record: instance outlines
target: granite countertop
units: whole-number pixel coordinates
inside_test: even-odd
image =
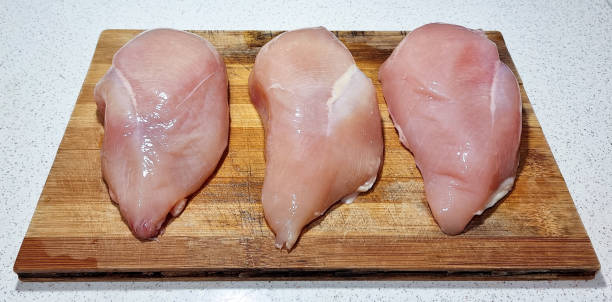
[[[300,300],[327,299],[356,301],[387,300],[543,300],[612,300],[612,187],[609,182],[612,175],[612,3],[604,1],[518,1],[504,2],[433,4],[428,1],[396,1],[378,3],[374,1],[318,1],[269,3],[242,1],[185,1],[169,4],[165,1],[101,1],[97,3],[38,1],[7,1],[0,5],[0,141],[0,227],[0,300],[14,301],[18,299],[49,301],[74,299],[91,300],[180,300],[194,298],[201,300]],[[184,29],[266,29],[279,30],[321,25],[333,30],[409,30],[434,21],[460,24],[469,27],[501,31],[522,78],[528,95],[601,263],[601,271],[590,281],[487,282],[334,281],[308,282],[171,282],[21,283],[11,270],[76,100],[101,31],[108,28],[126,28],[141,29],[160,27]]]

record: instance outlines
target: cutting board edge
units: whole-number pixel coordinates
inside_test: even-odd
[[[392,271],[318,270],[299,272],[292,270],[269,270],[265,271],[247,270],[182,271],[173,270],[148,272],[69,272],[61,273],[23,272],[17,273],[19,280],[25,282],[32,282],[117,281],[311,281],[334,280],[358,280],[435,281],[483,281],[568,280],[593,280],[600,267],[587,267],[583,270],[570,269],[566,270],[506,270],[484,271],[448,271],[444,270],[434,271]]]

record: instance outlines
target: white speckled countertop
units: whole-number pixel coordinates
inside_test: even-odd
[[[370,0],[341,3],[334,1],[309,1],[299,4],[290,1],[264,4],[259,1],[216,1],[212,4],[201,1],[185,1],[169,4],[164,1],[102,1],[88,4],[46,1],[0,1],[0,16],[0,300],[14,301],[19,299],[47,301],[66,300],[181,300],[185,299],[245,301],[256,300],[421,300],[543,300],[612,300],[612,128],[612,5],[604,0],[592,1],[483,1],[476,3],[433,4],[428,1],[379,2]],[[409,30],[433,21],[455,23],[470,27],[502,31],[531,101],[601,263],[601,271],[591,281],[489,282],[406,282],[402,281],[330,282],[180,282],[22,283],[12,271],[14,261],[27,228],[86,73],[100,32],[108,28],[140,28],[169,27],[183,29],[288,29],[320,25],[336,30]]]

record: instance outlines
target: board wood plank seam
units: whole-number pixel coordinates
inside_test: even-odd
[[[422,280],[461,279],[484,280],[515,279],[591,279],[600,265],[519,78],[523,107],[523,130],[520,151],[521,159],[516,184],[512,193],[495,207],[474,218],[464,234],[449,237],[441,232],[429,212],[420,175],[409,152],[401,145],[389,117],[377,77],[378,68],[407,32],[353,31],[334,32],[352,53],[358,66],[374,83],[383,121],[385,144],[385,159],[379,180],[373,189],[349,205],[336,205],[321,218],[309,225],[291,253],[276,251],[273,237],[264,220],[260,197],[265,168],[263,130],[258,115],[249,100],[247,80],[258,49],[280,32],[262,31],[193,31],[209,40],[225,59],[230,85],[230,110],[231,120],[229,148],[213,178],[193,197],[182,214],[167,225],[166,232],[155,241],[141,242],[134,238],[110,199],[101,175],[99,151],[104,131],[96,116],[93,87],[109,67],[116,50],[141,31],[137,30],[106,30],[100,36],[92,62],[13,269],[21,279],[29,281],[86,280],[150,280],[219,279],[228,280],[265,279],[411,279]],[[518,76],[500,32],[490,31],[486,34],[498,47],[502,61]]]

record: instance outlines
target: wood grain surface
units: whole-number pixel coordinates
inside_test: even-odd
[[[110,66],[113,54],[140,30],[106,30],[101,35],[88,73],[13,269],[22,280],[203,279],[519,279],[591,278],[599,268],[599,263],[519,78],[523,107],[523,130],[520,151],[521,160],[515,188],[509,196],[481,216],[476,216],[462,235],[448,236],[442,233],[431,216],[424,193],[423,182],[410,153],[401,146],[388,114],[377,76],[378,68],[407,32],[335,32],[351,51],[358,65],[375,84],[384,127],[385,159],[380,179],[371,191],[362,195],[352,204],[335,206],[305,229],[295,248],[289,253],[275,249],[273,236],[264,219],[260,199],[265,166],[263,130],[258,115],[249,101],[247,79],[259,48],[280,32],[258,31],[193,31],[209,40],[225,59],[229,78],[231,126],[229,148],[216,173],[192,199],[182,215],[168,223],[165,233],[155,241],[141,242],[132,235],[109,196],[101,175],[99,151],[104,131],[96,116],[93,88]],[[519,76],[499,32],[487,32],[488,37],[497,44],[502,60]]]

